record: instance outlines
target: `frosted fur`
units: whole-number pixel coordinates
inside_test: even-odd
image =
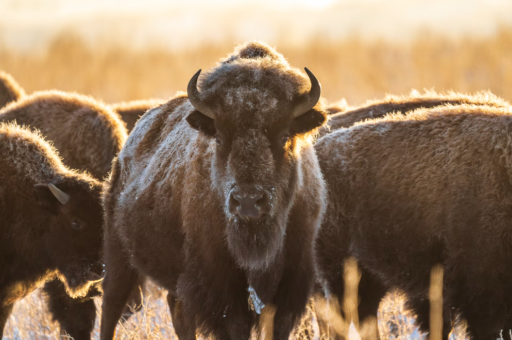
[[[408,96],[387,95],[383,100],[371,100],[359,107],[353,108],[341,105],[339,107],[333,106],[328,109],[333,112],[339,109],[341,112],[330,115],[327,126],[321,130],[320,135],[323,136],[339,128],[346,128],[364,120],[379,118],[391,113],[407,114],[410,111],[421,108],[432,108],[437,106],[465,104],[470,105],[483,105],[497,107],[505,107],[510,106],[508,102],[487,91],[478,92],[474,94],[464,94],[455,92],[437,93],[431,90],[426,90],[423,94],[413,89]]]
[[[97,179],[101,179],[109,172],[112,160],[122,148],[127,137],[126,129],[117,115],[105,105],[89,97],[81,95],[56,91],[45,91],[32,94],[8,105],[0,110],[0,121],[7,122],[16,122],[20,125],[24,125],[32,129],[39,130],[47,140],[51,141],[58,150],[65,163],[71,168],[83,171],[87,171]]]
[[[92,275],[98,276],[102,268],[100,262],[102,239],[102,231],[101,183],[86,174],[72,171],[63,165],[56,151],[39,133],[35,133],[11,123],[0,123],[0,217],[0,296],[0,335],[15,302],[23,298],[44,282],[57,276],[65,283],[67,291],[74,296],[80,296],[87,291]],[[70,200],[65,204],[61,204],[48,189],[50,183],[68,195]],[[73,229],[73,225],[84,226],[83,230]]]
[[[105,196],[106,224],[106,264],[110,268],[104,282],[104,297],[101,338],[110,340],[118,320],[118,307],[136,277],[141,274],[148,275],[169,291],[168,301],[176,332],[180,339],[194,339],[197,333],[219,339],[248,339],[252,329],[257,323],[256,314],[249,309],[247,288],[251,286],[263,304],[277,306],[274,340],[287,340],[296,323],[300,320],[314,283],[313,244],[324,209],[324,184],[312,144],[316,133],[327,119],[323,101],[299,117],[294,117],[294,107],[309,90],[309,79],[300,72],[291,68],[279,54],[265,44],[251,42],[238,47],[234,54],[222,61],[211,71],[205,72],[199,88],[201,100],[214,112],[214,119],[203,114],[183,94],[149,111],[139,120],[114,165]],[[233,191],[249,197],[261,194],[258,208],[265,212],[253,219],[246,218],[234,210]]]
[[[0,70],[0,109],[10,103],[15,101],[19,99],[25,95],[23,88],[16,82],[12,76]]]
[[[512,108],[493,106],[501,101],[490,95],[491,105],[445,105],[432,108],[421,108],[404,115],[397,113],[380,118],[357,123],[351,128],[337,130],[317,141],[316,149],[328,189],[328,207],[317,242],[317,255],[320,271],[330,291],[338,296],[341,292],[340,265],[347,256],[356,256],[363,271],[360,284],[361,301],[359,308],[364,306],[366,315],[376,315],[378,304],[388,288],[398,287],[407,293],[409,306],[417,316],[417,323],[424,332],[429,329],[428,295],[430,271],[433,265],[441,263],[445,269],[443,295],[444,308],[455,312],[468,321],[469,330],[475,339],[498,338],[500,329],[509,329],[512,321],[506,312],[512,307],[512,298],[508,288],[512,278],[508,269],[512,263],[509,231],[512,196],[510,181],[512,177]],[[447,338],[451,327],[453,313],[444,313],[443,338]]]

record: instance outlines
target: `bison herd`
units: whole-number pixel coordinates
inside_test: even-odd
[[[77,340],[90,339],[97,312],[92,297],[102,294],[101,340],[114,339],[117,322],[134,311],[126,305],[140,305],[139,289],[148,277],[169,292],[167,298],[176,334],[180,340],[196,339],[196,333],[215,339],[249,339],[266,309],[273,308],[273,339],[286,340],[299,323],[314,291],[340,300],[344,297],[343,265],[351,256],[358,260],[360,271],[358,318],[376,317],[379,304],[389,289],[402,289],[422,331],[429,332],[429,289],[431,268],[440,264],[444,267],[443,302],[443,336],[446,340],[454,323],[465,319],[473,339],[494,339],[512,326],[512,271],[512,231],[507,231],[512,220],[512,109],[506,101],[486,92],[471,96],[459,94],[413,93],[408,97],[389,96],[361,107],[329,106],[321,96],[321,84],[311,71],[292,68],[283,56],[264,43],[247,42],[206,73],[196,72],[184,93],[170,99],[106,105],[85,96],[54,91],[26,94],[13,78],[0,72],[0,325],[2,332],[15,303],[41,285],[47,294],[50,311],[65,333]]]

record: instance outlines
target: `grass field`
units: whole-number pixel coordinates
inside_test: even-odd
[[[329,41],[320,36],[306,45],[295,47],[286,44],[284,39],[276,43],[277,49],[287,57],[293,66],[310,68],[322,83],[324,96],[332,103],[345,98],[349,105],[359,105],[370,99],[383,97],[386,93],[401,94],[408,93],[413,89],[434,89],[438,91],[452,90],[462,92],[489,90],[507,100],[512,100],[512,31],[504,28],[491,38],[472,38],[453,40],[426,33],[406,44],[386,41],[364,41],[356,38],[340,41]],[[89,94],[108,103],[139,99],[172,97],[176,91],[184,90],[190,78],[200,68],[207,69],[233,50],[234,43],[208,46],[177,52],[155,48],[134,51],[124,48],[122,44],[89,46],[72,32],[61,35],[50,44],[45,52],[40,54],[22,54],[0,47],[0,68],[13,75],[28,93],[39,90],[56,89]],[[18,302],[6,328],[4,339],[59,339],[59,327],[52,322],[47,312],[40,292],[36,291],[23,301]],[[121,339],[172,339],[174,335],[167,306],[160,290],[153,285],[144,298],[144,309],[122,326],[118,334]],[[403,309],[404,298],[394,292],[381,304],[379,326],[383,338],[391,337],[389,330],[395,328],[399,339],[418,339],[422,336],[415,330],[412,317]],[[458,331],[458,339],[464,338],[463,331]],[[98,324],[93,337],[98,338]],[[352,333],[352,338],[357,339],[358,335]]]

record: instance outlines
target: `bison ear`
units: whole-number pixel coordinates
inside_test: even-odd
[[[313,109],[312,109],[307,112],[295,118],[292,124],[291,130],[293,134],[301,134],[306,133],[314,129],[318,128],[322,126],[326,123],[327,119],[327,115],[325,112]]]
[[[36,203],[39,207],[53,214],[57,214],[59,210],[61,204],[50,190],[47,184],[36,184],[33,188],[33,192]]]
[[[190,126],[195,129],[203,133],[208,136],[212,136],[212,137],[216,134],[216,130],[214,124],[214,120],[196,110],[188,115],[186,119]]]

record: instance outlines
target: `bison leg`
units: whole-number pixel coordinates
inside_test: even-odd
[[[10,304],[12,305],[0,305],[0,328],[1,332],[0,335],[4,336],[3,335],[5,325],[12,311],[14,304]]]
[[[145,288],[145,277],[141,275],[138,278],[137,283],[133,287],[132,291],[130,293],[128,301],[126,306],[122,315],[122,320],[123,322],[127,320],[135,313],[141,310],[142,306],[142,298],[141,294]]]
[[[121,243],[114,234],[114,236],[107,235],[105,242],[105,257],[107,270],[103,284],[103,299],[102,308],[101,329],[100,336],[101,340],[110,340],[114,338],[116,326],[122,314],[128,300],[137,282],[139,276],[135,269],[131,265],[125,252],[123,251]]]
[[[48,295],[48,305],[50,313],[52,314],[53,320],[59,323],[62,331],[64,331],[76,340],[89,340],[94,326],[96,315],[96,310],[93,297],[101,294],[96,287],[92,287],[84,298],[73,298],[68,295],[63,284],[60,280],[56,279],[45,283],[43,290]]]
[[[175,332],[179,340],[196,340],[195,327],[194,320],[186,320],[183,313],[183,302],[174,295],[169,292],[167,296],[167,300],[169,305],[170,311]]]

